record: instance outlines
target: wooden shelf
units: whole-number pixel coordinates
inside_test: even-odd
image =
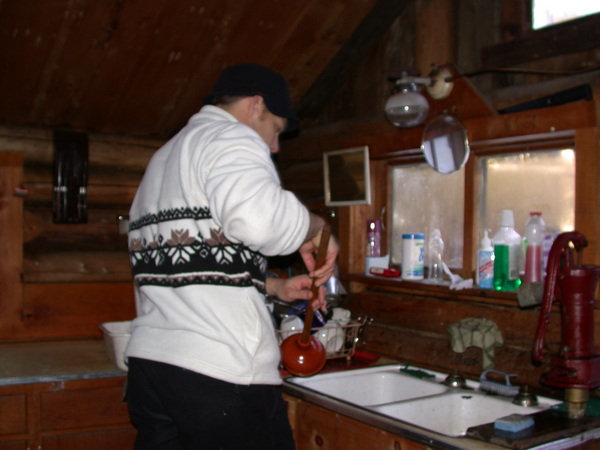
[[[435,285],[424,282],[403,280],[399,278],[392,278],[372,276],[368,276],[361,274],[341,274],[339,279],[352,283],[351,292],[361,292],[368,290],[394,292],[424,296],[443,298],[449,298],[455,300],[461,300],[482,303],[488,303],[506,306],[517,306],[517,296],[516,292],[504,292],[486,289],[475,288],[458,290],[451,290],[448,285]]]

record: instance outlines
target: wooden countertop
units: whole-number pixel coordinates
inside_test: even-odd
[[[105,349],[103,340],[87,340],[83,341],[38,342],[11,344],[0,344],[0,386],[8,385],[65,381],[85,379],[105,378],[125,376],[125,372],[118,369],[109,359]]]

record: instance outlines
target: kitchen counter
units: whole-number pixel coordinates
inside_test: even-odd
[[[507,448],[504,446],[467,436],[461,437],[449,437],[385,416],[353,404],[339,400],[292,383],[283,383],[283,391],[287,394],[313,404],[384,431],[400,436],[435,449],[452,450],[461,450],[466,449],[475,450]],[[600,428],[594,428],[588,427],[588,429],[567,431],[561,434],[555,434],[547,441],[540,439],[537,443],[523,447],[516,441],[507,447],[543,450],[550,449],[555,450],[572,448],[592,440],[600,439]],[[346,364],[340,360],[329,361],[321,373],[360,368],[360,364]],[[368,365],[390,364],[390,360],[382,359]]]
[[[103,340],[87,340],[83,341],[37,342],[12,344],[0,344],[0,386],[106,378],[123,377],[127,374],[119,369],[108,359]],[[450,438],[438,435],[401,422],[391,420],[351,407],[347,403],[339,402],[320,396],[296,390],[284,385],[284,389],[287,393],[380,428],[428,445],[433,448],[448,449],[491,449],[500,447],[468,438]],[[342,360],[329,361],[324,371],[335,371],[353,369],[372,365],[387,364],[393,361],[381,357],[378,361],[353,361],[349,363]],[[594,429],[562,441],[535,447],[539,449],[550,448],[555,449],[568,448],[576,442],[582,443],[588,440],[600,438],[600,430]],[[283,373],[284,378],[290,375]]]
[[[21,384],[40,383],[88,379],[120,377],[125,376],[125,372],[118,369],[110,360],[107,355],[103,340],[41,342],[0,344],[0,386]]]

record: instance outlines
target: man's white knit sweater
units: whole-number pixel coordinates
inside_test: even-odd
[[[206,106],[193,116],[185,127],[153,156],[136,195],[130,213],[129,250],[134,276],[138,317],[133,321],[131,338],[126,351],[126,357],[137,357],[172,364],[235,384],[277,384],[281,382],[278,370],[280,354],[270,315],[264,303],[266,256],[292,253],[300,247],[308,231],[309,213],[293,194],[282,189],[267,145],[255,131],[239,122],[225,110],[214,106]]]

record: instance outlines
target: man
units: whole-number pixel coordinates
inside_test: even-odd
[[[270,156],[279,150],[279,133],[296,128],[299,122],[292,108],[287,83],[278,73],[259,65],[243,64],[226,68],[205,102],[205,106],[189,120],[188,124],[152,157],[130,210],[129,250],[135,281],[137,317],[132,324],[132,335],[126,351],[129,366],[127,396],[131,419],[138,431],[136,449],[292,449],[293,440],[280,390],[279,348],[270,316],[264,301],[266,293],[284,300],[311,299],[310,289],[313,277],[320,286],[332,275],[338,250],[335,240],[330,241],[325,265],[315,271],[315,255],[324,221],[307,210],[292,193],[283,190]],[[266,257],[292,253],[299,250],[309,274],[288,279],[266,278]],[[323,288],[312,308],[324,307]]]

